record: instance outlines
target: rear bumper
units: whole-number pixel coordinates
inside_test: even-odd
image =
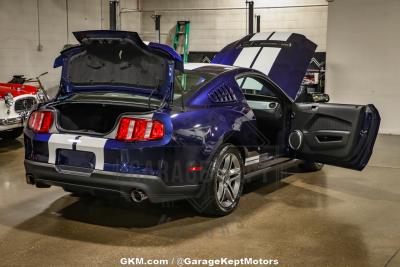
[[[129,200],[130,192],[134,189],[140,189],[148,195],[150,201],[156,203],[191,198],[196,196],[200,188],[200,185],[193,185],[171,186],[166,185],[161,178],[157,176],[134,174],[128,174],[104,171],[96,170],[92,172],[86,172],[68,169],[70,170],[61,169],[53,164],[37,162],[29,160],[24,161],[27,176],[32,176],[32,182],[38,185],[59,186],[69,191],[87,192],[93,194],[101,193],[118,194]]]
[[[1,119],[0,120],[0,125],[3,126],[13,125],[18,124],[22,124],[23,122],[22,117],[15,117],[17,118]]]
[[[3,131],[12,129],[16,128],[23,127],[23,121],[22,117],[14,117],[16,118],[0,119],[0,131]]]

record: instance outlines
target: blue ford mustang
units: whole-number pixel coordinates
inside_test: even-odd
[[[297,161],[303,169],[316,170],[327,164],[358,170],[362,170],[369,161],[380,123],[379,113],[373,105],[350,105],[296,101],[308,65],[317,46],[302,35],[286,33],[257,33],[230,44],[217,54],[211,64],[183,64],[180,56],[166,45],[142,42],[137,33],[118,31],[87,31],[74,33],[80,45],[63,51],[55,62],[55,67],[62,67],[59,93],[53,101],[41,105],[31,114],[24,132],[26,180],[38,187],[59,186],[70,192],[98,194],[103,193],[119,195],[137,202],[147,198],[152,202],[162,202],[188,198],[204,213],[223,215],[230,213],[237,205],[246,179],[276,167],[285,167]]]

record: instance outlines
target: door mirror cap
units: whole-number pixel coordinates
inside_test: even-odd
[[[328,94],[322,93],[315,93],[311,94],[313,101],[313,102],[320,103],[326,103],[330,101],[330,98]]]

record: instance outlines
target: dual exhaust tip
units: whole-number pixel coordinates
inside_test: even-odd
[[[147,199],[148,198],[147,194],[143,191],[138,189],[135,189],[131,191],[130,196],[133,202],[139,203]]]
[[[139,189],[135,189],[131,191],[130,196],[131,200],[136,203],[139,203],[147,199],[148,199],[148,195],[143,191]],[[35,179],[33,175],[29,174],[27,174],[26,177],[26,181],[28,184],[35,185]]]

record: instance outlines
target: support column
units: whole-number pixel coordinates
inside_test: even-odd
[[[161,15],[157,14],[154,15],[155,25],[156,39],[158,43],[161,43]]]
[[[249,25],[248,34],[253,34],[254,32],[254,1],[248,1],[247,3],[249,4],[249,8],[248,17]]]
[[[256,15],[256,31],[258,34],[261,30],[261,17],[260,15]]]
[[[117,28],[117,10],[118,0],[110,0],[109,2],[109,6],[110,14],[109,12],[110,24],[110,30],[116,30]]]

